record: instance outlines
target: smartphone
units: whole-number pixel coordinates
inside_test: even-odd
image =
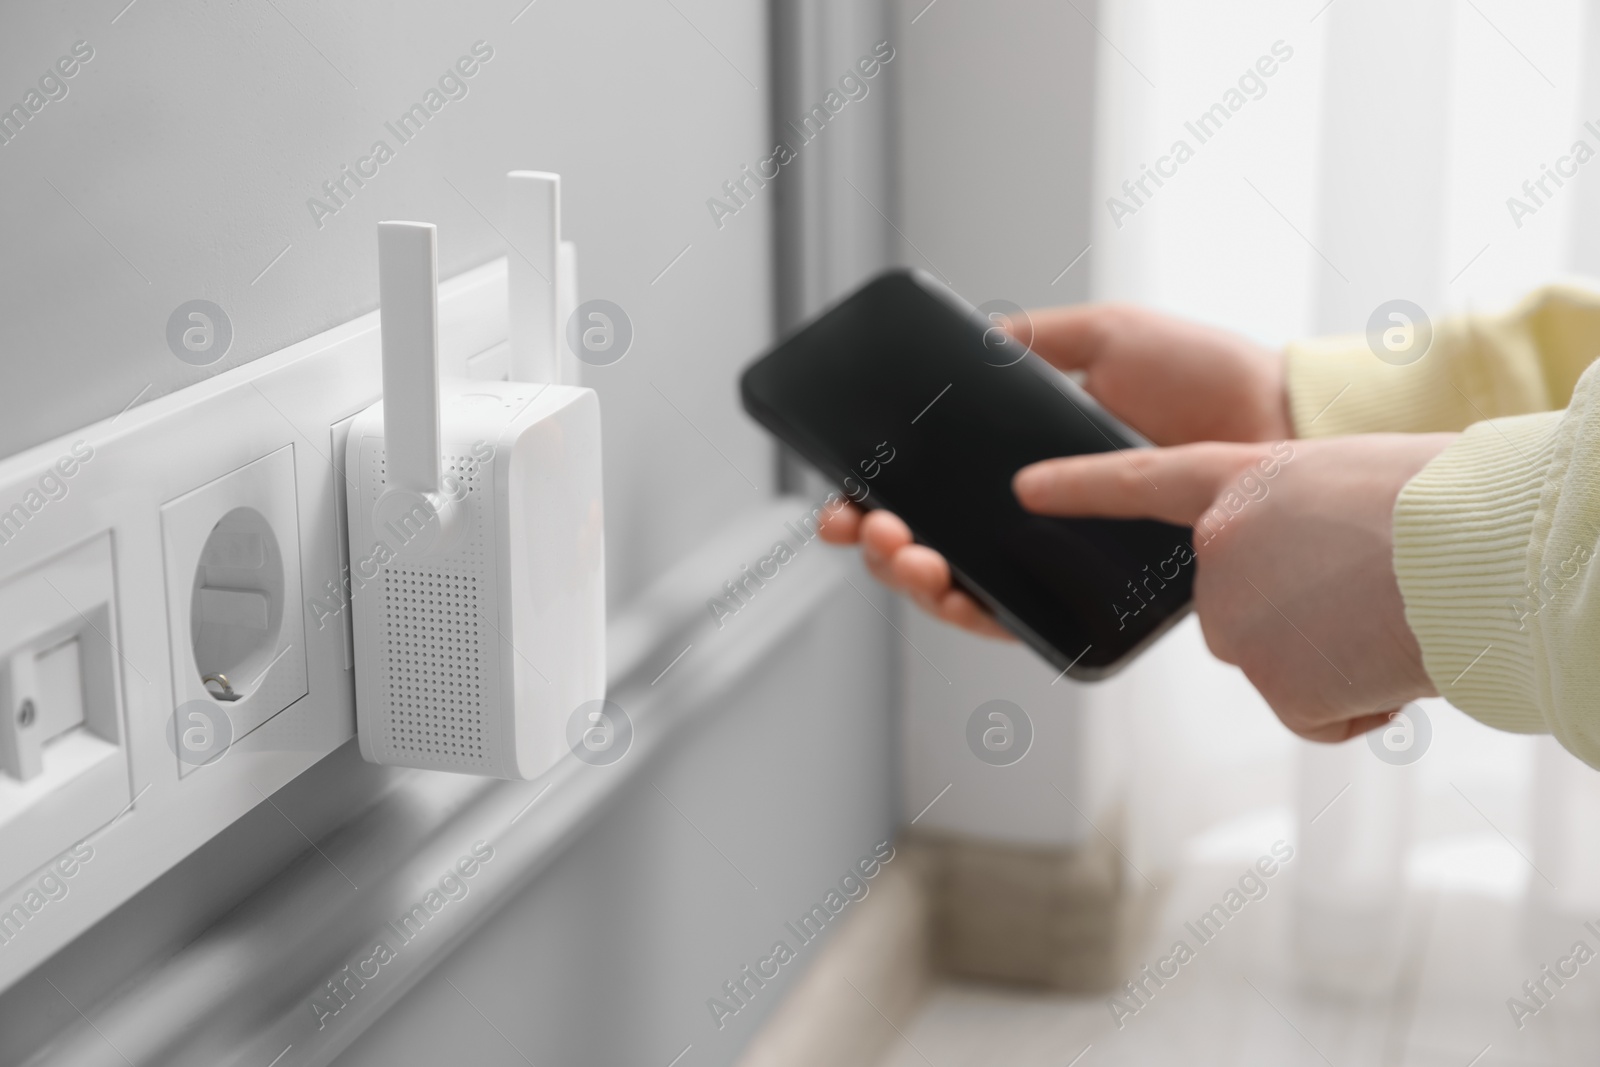
[[[878,276],[750,365],[741,376],[742,403],[754,418],[864,508],[887,508],[902,517],[918,539],[947,558],[956,584],[986,606],[1007,628],[1069,677],[1091,681],[1114,673],[1186,614],[1191,603],[1195,561],[1190,528],[1149,520],[1045,517],[1024,511],[1011,490],[1012,477],[1023,466],[1047,458],[1149,447],[1149,443],[1108,413],[1071,380],[1029,349],[1025,327],[1014,337],[924,272],[897,270]]]

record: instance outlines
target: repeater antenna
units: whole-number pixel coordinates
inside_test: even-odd
[[[461,525],[462,505],[443,492],[438,337],[437,230],[433,223],[385,221],[378,223],[379,251],[380,327],[382,353],[385,489],[374,508],[373,531],[401,557],[416,558],[445,550]]]
[[[560,176],[556,173],[518,170],[507,173],[508,225],[508,284],[510,357],[509,376],[514,382],[557,383],[560,377],[561,332],[565,325],[559,320],[560,256]]]

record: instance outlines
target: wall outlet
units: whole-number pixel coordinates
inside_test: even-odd
[[[121,699],[123,665],[115,651],[116,599],[110,535],[102,534],[49,560],[25,574],[0,585],[0,887],[19,878],[115,815],[131,798]]]
[[[181,776],[208,762],[218,731],[191,733],[197,723],[183,711],[190,702],[200,702],[205,726],[220,726],[228,744],[241,739],[306,695],[307,681],[294,453],[291,443],[163,505],[161,511],[175,703],[175,747]],[[226,726],[213,717],[224,715]]]

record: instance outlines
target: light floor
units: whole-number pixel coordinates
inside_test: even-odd
[[[1104,998],[1074,998],[955,983],[938,986],[880,1063],[885,1067],[1079,1067],[1118,1065],[1265,1067],[1490,1067],[1600,1064],[1600,958],[1587,964],[1519,1031],[1505,1003],[1540,969],[1570,952],[1579,939],[1600,950],[1600,941],[1575,918],[1535,917],[1522,893],[1488,893],[1427,887],[1412,889],[1401,903],[1394,971],[1363,996],[1343,998],[1309,991],[1297,978],[1290,946],[1292,902],[1286,885],[1246,908],[1119,1030]],[[1145,963],[1165,954],[1175,936],[1185,936],[1182,924],[1207,909],[1243,871],[1244,863],[1190,865],[1170,888]]]

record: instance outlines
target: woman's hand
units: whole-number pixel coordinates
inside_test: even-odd
[[[1193,526],[1197,568],[1193,600],[1209,649],[1221,660],[1238,666],[1291,730],[1312,740],[1339,741],[1384,724],[1389,714],[1417,697],[1437,695],[1406,617],[1393,566],[1392,517],[1396,499],[1407,482],[1454,439],[1454,434],[1382,434],[1270,445],[1209,443],[1049,460],[1018,471],[1013,486],[1024,508],[1045,515],[1151,518]]]
[[[910,529],[897,515],[881,509],[865,513],[851,504],[831,512],[825,511],[819,532],[823,540],[842,545],[860,542],[863,559],[870,573],[883,584],[910,597],[923,610],[938,619],[990,638],[1015,639],[994,617],[971,596],[953,586],[949,565],[943,556],[932,548],[914,543]]]
[[[1006,325],[1058,369],[1081,372],[1085,389],[1112,413],[1159,445],[1205,441],[1267,441],[1292,437],[1281,355],[1233,334],[1129,306],[1099,304],[1032,312],[1030,322]],[[905,522],[882,510],[865,515],[852,506],[831,514],[822,524],[821,537],[835,544],[860,543],[867,567],[884,584],[903,593],[935,617],[988,637],[1011,636],[969,595],[953,587],[949,566],[936,551],[914,543]]]
[[[1050,309],[1030,313],[1031,323],[1015,324],[1014,333],[1032,332],[1030,347],[1060,370],[1082,372],[1084,389],[1110,412],[1159,446],[1206,441],[1249,442],[1288,439],[1295,435],[1289,413],[1283,356],[1239,335],[1132,306],[1101,304]]]

